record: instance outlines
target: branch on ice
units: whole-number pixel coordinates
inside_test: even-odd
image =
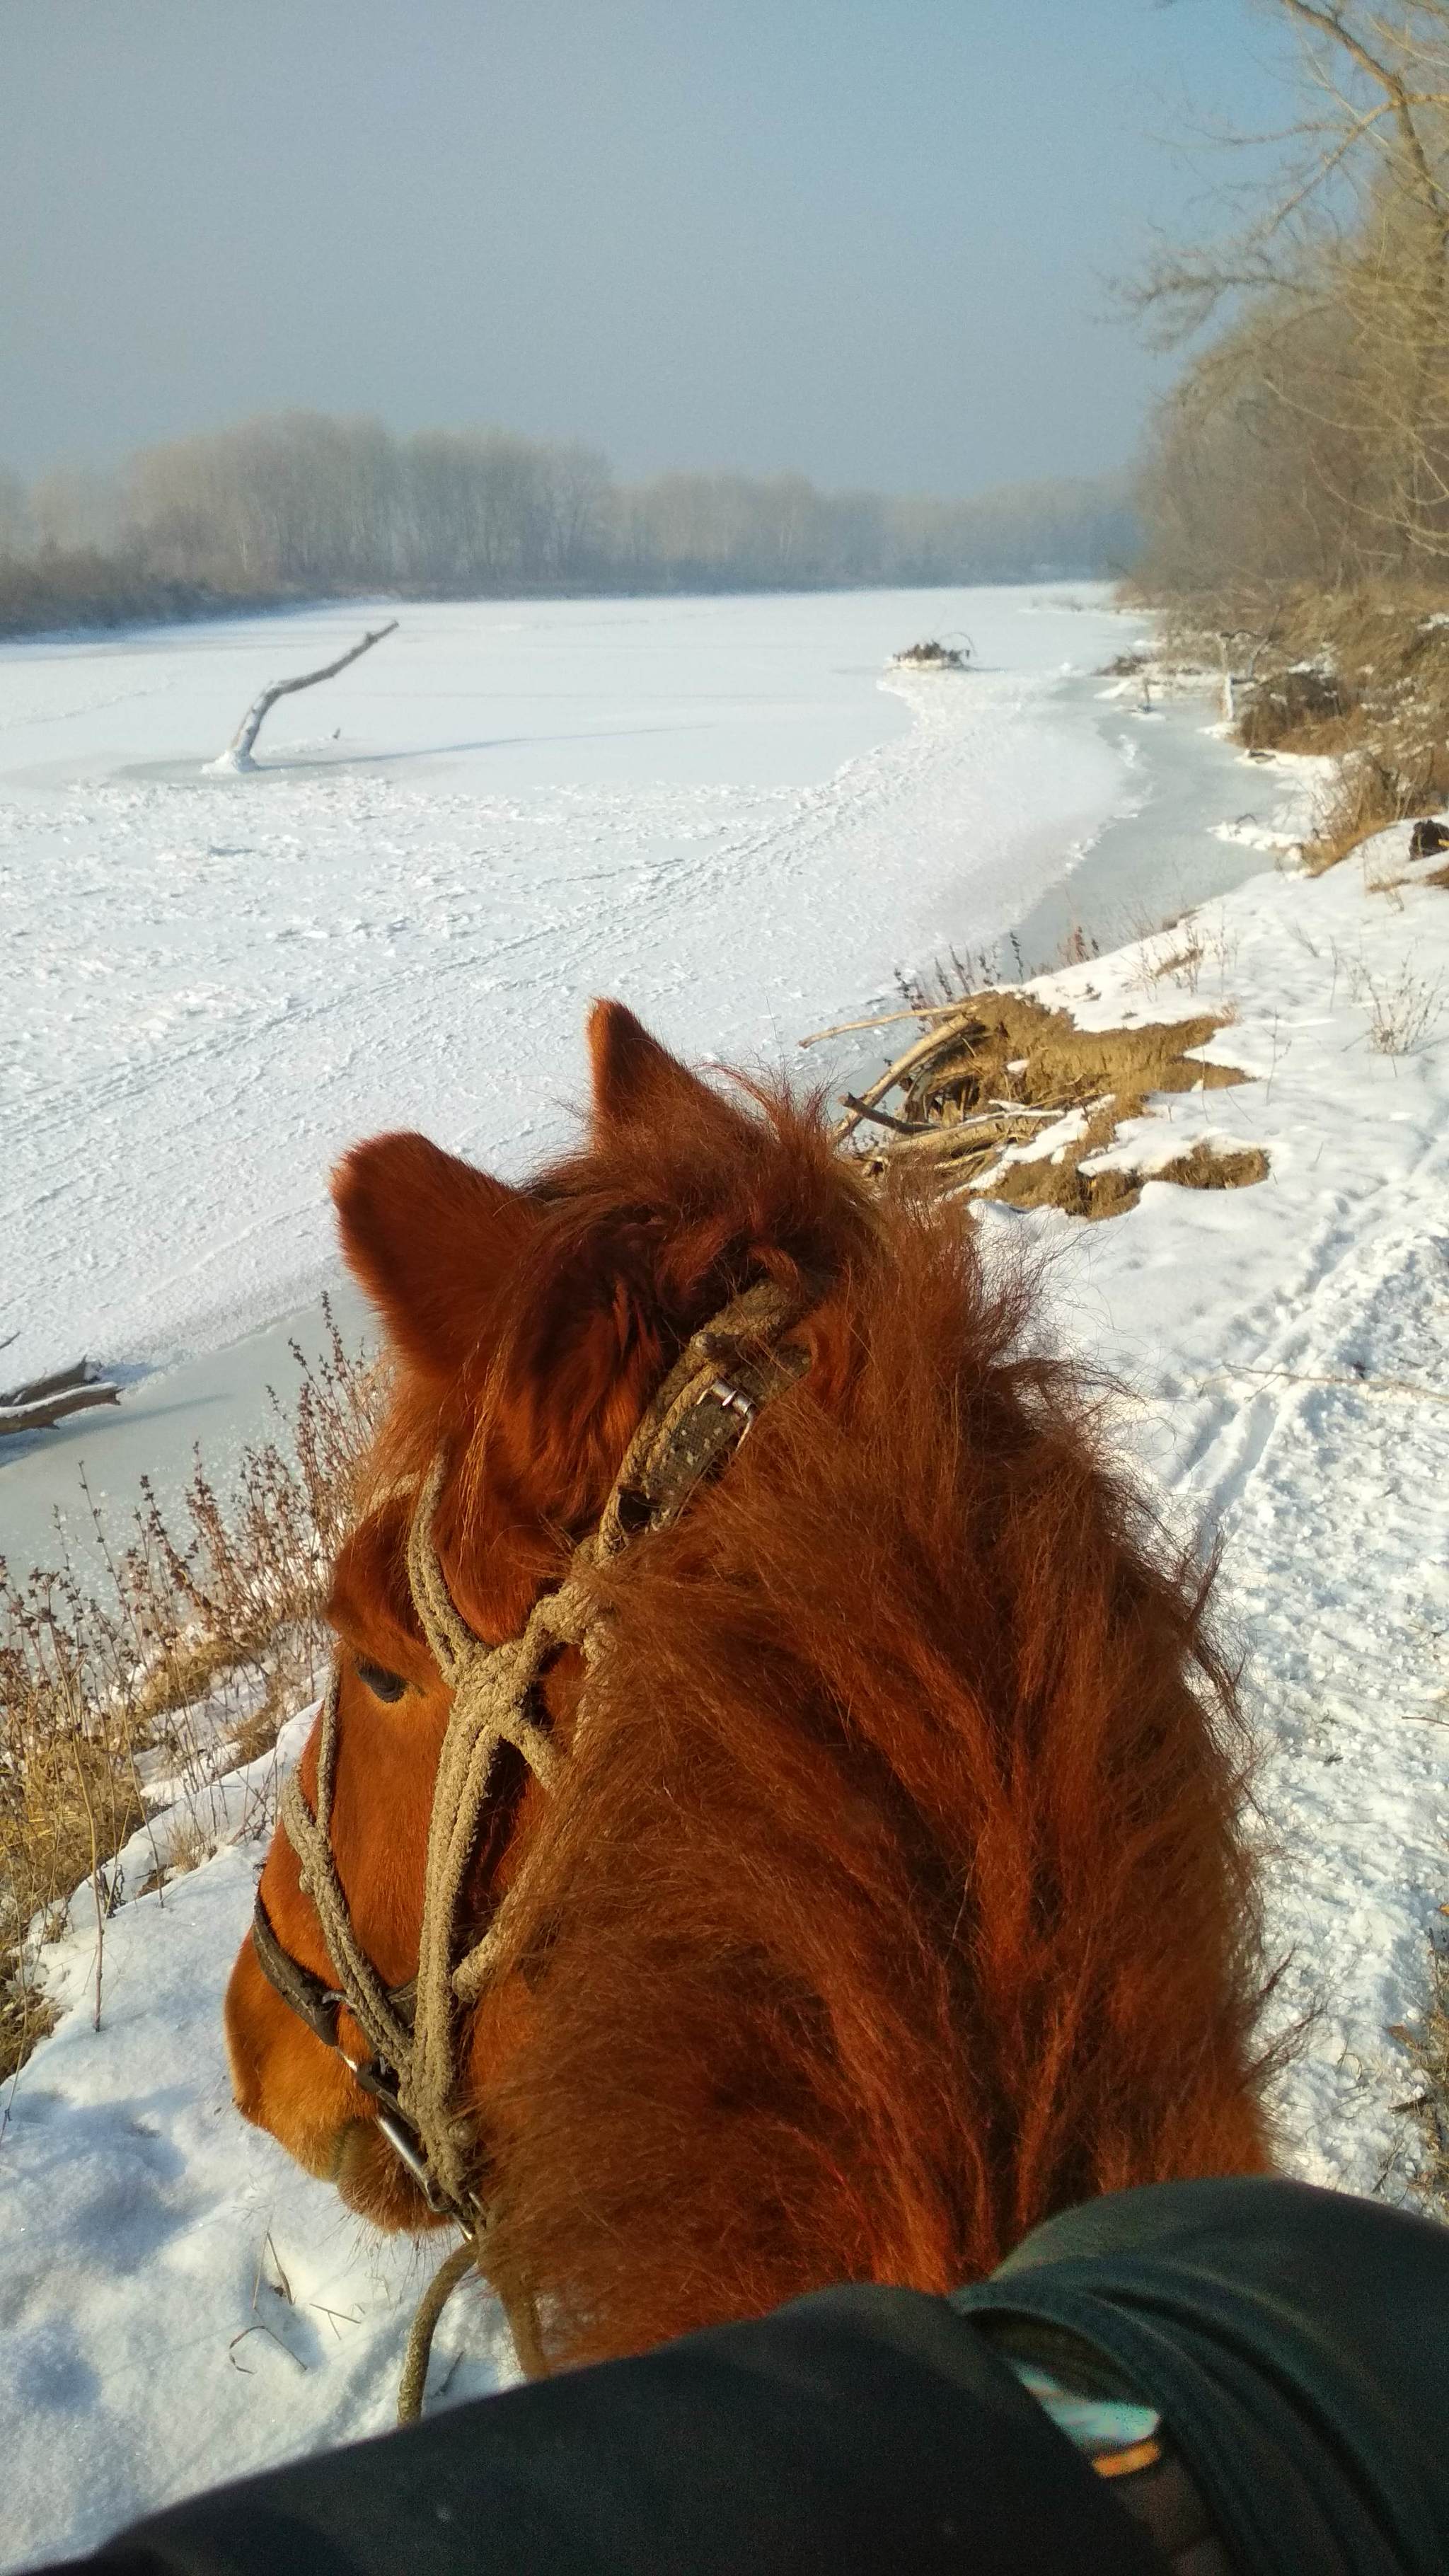
[[[250,706],[227,749],[216,760],[205,765],[207,774],[242,774],[255,768],[251,753],[266,714],[280,698],[335,677],[370,648],[396,630],[399,621],[395,619],[383,627],[366,633],[361,641],[327,667],[264,688]]]
[[[118,1404],[121,1390],[98,1375],[84,1359],[70,1368],[0,1394],[0,1437],[52,1427],[72,1413],[99,1404]]]

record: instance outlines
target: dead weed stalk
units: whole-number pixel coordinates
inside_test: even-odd
[[[1363,962],[1350,963],[1348,973],[1353,998],[1369,1015],[1368,1041],[1376,1052],[1395,1058],[1412,1054],[1427,1042],[1445,1008],[1443,978],[1418,975],[1405,960],[1393,981],[1375,979]]]
[[[324,1300],[327,1347],[317,1363],[292,1344],[300,1382],[287,1404],[269,1389],[276,1429],[243,1453],[232,1492],[221,1495],[198,1454],[177,1526],[144,1478],[128,1544],[114,1548],[87,1486],[95,1558],[79,1559],[58,1524],[58,1564],[19,1576],[0,1558],[0,2079],[15,2070],[50,2022],[30,1972],[34,1937],[62,1929],[74,1892],[89,1886],[99,1933],[121,1896],[114,1856],[146,1817],[151,1783],[163,1801],[191,1801],[190,1821],[174,1826],[147,1882],[162,1891],[167,1875],[204,1857],[208,1827],[206,1792],[227,1770],[266,1751],[289,1709],[305,1701],[329,1651],[321,1611],[328,1566],[348,1523],[356,1469],[376,1422],[376,1370],[347,1348]]]

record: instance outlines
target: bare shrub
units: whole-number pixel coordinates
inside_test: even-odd
[[[1304,845],[1304,864],[1310,874],[1322,873],[1378,832],[1403,819],[1408,810],[1403,782],[1380,752],[1363,747],[1343,758],[1328,788],[1316,804],[1311,835]]]
[[[30,1988],[28,1950],[34,1927],[59,1928],[76,1888],[90,1884],[99,1925],[120,1894],[109,1865],[145,1816],[149,1780],[197,1800],[195,1861],[208,1847],[203,1792],[225,1770],[266,1750],[288,1710],[306,1699],[329,1651],[321,1610],[329,1562],[348,1522],[356,1468],[375,1422],[375,1372],[345,1348],[330,1308],[325,1308],[328,1348],[315,1365],[293,1344],[301,1379],[289,1406],[272,1393],[276,1434],[244,1452],[233,1492],[220,1496],[198,1457],[178,1534],[145,1479],[129,1545],[114,1552],[91,1504],[101,1576],[82,1570],[63,1542],[59,1566],[16,1577],[0,1558],[0,2065],[0,2076],[18,2065],[48,2023],[44,2002]],[[173,1826],[150,1884],[175,1871],[187,1828]]]
[[[1240,941],[1228,928],[1225,914],[1220,911],[1215,923],[1196,912],[1154,926],[1142,920],[1132,934],[1142,953],[1129,978],[1135,988],[1147,994],[1164,979],[1195,995],[1205,969],[1215,968],[1219,990],[1224,991],[1237,959]],[[1158,944],[1165,934],[1176,934],[1165,950]]]
[[[1206,940],[1202,925],[1191,919],[1182,929],[1179,941],[1168,955],[1152,964],[1149,971],[1152,982],[1170,979],[1191,993],[1196,994],[1207,952]]]
[[[1445,1007],[1443,978],[1417,975],[1406,961],[1392,981],[1377,981],[1362,962],[1349,968],[1350,988],[1356,1001],[1369,1013],[1369,1042],[1377,1052],[1395,1057],[1411,1054],[1428,1040]]]
[[[1080,921],[1074,921],[1059,941],[1056,963],[1062,969],[1087,962],[1100,956],[1100,944],[1095,936],[1087,933]]]
[[[908,972],[898,969],[895,976],[896,987],[907,1011],[930,1013],[953,1005],[980,989],[993,985],[999,972],[997,952],[981,949],[963,959],[953,945],[947,959],[938,959],[922,971]]]

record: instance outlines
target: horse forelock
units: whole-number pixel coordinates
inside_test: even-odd
[[[676,1101],[667,1131],[606,1123],[583,1148],[518,1193],[506,1255],[494,1268],[468,1264],[474,1249],[472,1211],[439,1203],[426,1224],[435,1259],[452,1281],[438,1358],[418,1353],[416,1334],[393,1331],[391,1400],[364,1477],[362,1509],[398,1491],[416,1492],[440,1446],[451,1461],[437,1521],[440,1551],[462,1613],[490,1641],[513,1632],[541,1584],[556,1576],[573,1541],[596,1520],[646,1401],[697,1327],[752,1279],[766,1275],[802,1297],[819,1296],[872,1252],[876,1220],[858,1184],[832,1152],[818,1103],[753,1086],[750,1116],[697,1083],[698,1103]]]

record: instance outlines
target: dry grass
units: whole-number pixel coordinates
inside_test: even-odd
[[[1374,835],[1410,816],[1428,811],[1443,802],[1449,779],[1440,780],[1435,766],[1412,780],[1379,748],[1360,747],[1344,752],[1328,790],[1317,799],[1311,833],[1303,848],[1303,863],[1308,872],[1317,875],[1341,860]]]
[[[1420,2080],[1418,2092],[1400,2107],[1413,2118],[1421,2136],[1424,2152],[1415,2187],[1443,2214],[1449,2215],[1449,1951],[1435,1942],[1430,1949],[1428,2006],[1417,2026],[1395,2025],[1391,2033],[1408,2051]]]
[[[120,1895],[109,1864],[145,1816],[147,1779],[163,1775],[195,1802],[194,1833],[174,1820],[149,1885],[204,1857],[209,1817],[205,1791],[223,1771],[266,1750],[288,1710],[306,1697],[328,1651],[320,1610],[328,1565],[347,1524],[355,1467],[370,1435],[376,1404],[375,1374],[345,1349],[329,1309],[327,1355],[315,1366],[293,1345],[301,1379],[289,1406],[273,1396],[277,1433],[244,1453],[233,1492],[221,1497],[198,1459],[177,1532],[144,1481],[129,1544],[114,1552],[93,1509],[100,1578],[83,1571],[62,1542],[57,1566],[17,1578],[0,1558],[0,2047],[0,2077],[17,2067],[48,2023],[43,1999],[29,1985],[28,1950],[35,1926],[59,1928],[76,1889],[89,1887],[100,1925]]]
[[[1139,1199],[1145,1175],[1126,1168],[1096,1172],[1083,1168],[1113,1140],[1124,1121],[1145,1115],[1149,1095],[1229,1087],[1247,1078],[1234,1068],[1193,1058],[1190,1053],[1226,1024],[1226,1013],[1200,1013],[1179,1021],[1094,1031],[1010,988],[973,991],[950,1012],[935,1004],[928,1028],[842,1121],[841,1137],[869,1132],[865,1168],[880,1177],[909,1170],[950,1192],[965,1191],[1020,1207],[1052,1206],[1091,1220],[1124,1213]],[[1266,1177],[1267,1159],[1257,1148],[1220,1152],[1201,1142],[1145,1176],[1198,1188],[1239,1187]]]
[[[1162,924],[1161,929],[1174,935],[1165,951],[1160,944],[1161,933],[1150,924],[1135,924],[1132,936],[1142,949],[1142,958],[1133,980],[1137,989],[1150,993],[1156,985],[1169,980],[1195,996],[1206,973],[1222,995],[1238,958],[1239,940],[1228,928],[1225,913],[1220,909],[1215,922],[1194,911],[1184,920]]]
[[[1286,668],[1261,684],[1244,690],[1236,728],[1239,741],[1249,750],[1304,749],[1310,740],[1317,751],[1341,749],[1344,729],[1351,719],[1340,684],[1334,676],[1311,664]]]
[[[1331,756],[1340,772],[1321,801],[1303,860],[1312,873],[1334,865],[1374,832],[1405,818],[1436,811],[1449,801],[1449,637],[1440,597],[1381,583],[1330,592],[1305,589],[1256,598],[1170,603],[1165,623],[1164,650],[1188,650],[1205,665],[1221,659],[1223,635],[1252,640],[1252,677],[1236,683],[1236,735],[1247,749]],[[1245,639],[1228,649],[1238,656],[1248,651]]]

